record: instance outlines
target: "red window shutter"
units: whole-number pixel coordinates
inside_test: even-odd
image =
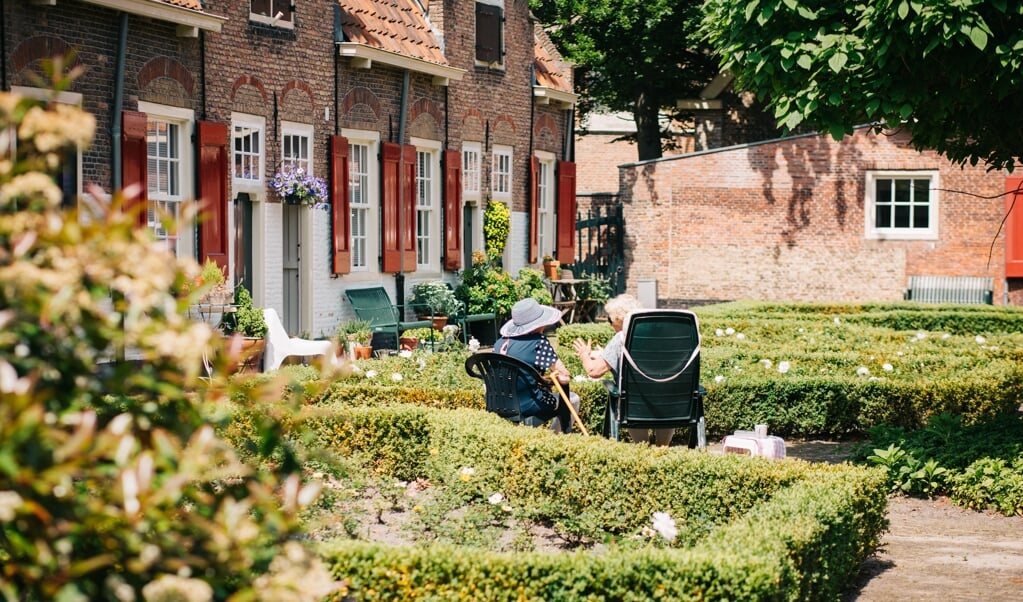
[[[121,187],[125,194],[122,207],[125,212],[136,212],[137,222],[142,228],[148,225],[147,206],[148,185],[147,180],[147,117],[145,113],[130,111],[122,111],[122,129],[121,136],[122,158],[122,170]]]
[[[405,215],[404,226],[405,255],[404,272],[416,272],[416,175],[417,155],[415,147],[411,145],[406,145],[401,148],[404,156],[404,171],[402,184],[405,190],[403,199]]]
[[[462,210],[461,153],[457,151],[445,151],[443,155],[444,167],[444,242],[445,246],[444,261],[444,270],[460,270],[462,266],[462,240],[461,236],[462,224]]]
[[[333,253],[332,270],[334,274],[343,275],[351,272],[349,170],[349,144],[347,138],[340,136],[330,136],[330,143],[331,160],[330,165],[330,187],[332,199],[331,212],[332,217],[333,247]]]
[[[530,158],[529,187],[529,236],[528,263],[534,263],[538,260],[539,202],[539,183],[538,179],[539,169],[539,160],[534,156]]]
[[[416,270],[415,236],[415,190],[416,156],[415,147],[386,142],[381,145],[382,165],[382,201],[383,259],[382,271],[389,273],[412,272]],[[404,174],[400,173],[400,165],[404,162]],[[404,252],[404,266],[401,260]]]
[[[557,258],[561,264],[571,264],[575,262],[574,252],[575,248],[576,194],[576,166],[574,162],[560,161],[557,164],[557,248]]]
[[[1011,176],[1006,178],[1006,208],[1008,215],[1006,226],[1005,259],[1007,278],[1014,278],[1023,277],[1023,176]]]
[[[198,195],[202,205],[203,218],[199,224],[199,259],[202,264],[208,259],[212,259],[225,270],[228,268],[229,251],[228,228],[228,124],[199,121],[197,125],[197,142],[199,158],[198,169]]]

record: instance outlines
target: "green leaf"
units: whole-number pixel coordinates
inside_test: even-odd
[[[806,70],[810,70],[812,67],[812,59],[809,55],[803,54],[798,58],[797,63],[800,67]]]
[[[745,19],[747,22],[751,20],[754,13],[757,10],[759,3],[757,0],[755,0],[747,4],[745,11]]]
[[[907,1],[903,0],[898,7],[897,12],[899,18],[904,20],[907,16],[909,11],[909,6]]]
[[[803,117],[800,113],[796,112],[791,112],[787,117],[784,122],[784,126],[790,130],[794,129],[803,121]]]
[[[837,73],[840,72],[845,65],[848,59],[848,57],[845,53],[841,52],[837,52],[831,56],[828,62],[829,65],[832,70]]]
[[[908,104],[904,104],[899,111],[900,117],[904,120],[908,119],[912,115],[913,111],[912,105]]]
[[[842,139],[846,133],[844,125],[835,123],[837,124],[831,124],[829,128],[829,132],[833,139],[837,141],[843,140]]]
[[[969,34],[971,42],[980,50],[984,50],[986,47],[988,39],[987,33],[981,27],[973,27]]]

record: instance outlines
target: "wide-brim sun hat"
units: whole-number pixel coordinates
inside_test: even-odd
[[[553,307],[542,305],[532,298],[527,298],[517,302],[512,308],[511,317],[500,329],[500,334],[505,337],[514,337],[529,333],[541,327],[551,326],[561,319],[561,311]]]

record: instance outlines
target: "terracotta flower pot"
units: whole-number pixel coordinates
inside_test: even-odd
[[[352,350],[354,359],[369,359],[372,355],[372,346],[353,345]]]
[[[417,337],[399,337],[399,348],[402,350],[414,350],[417,348],[419,340]]]

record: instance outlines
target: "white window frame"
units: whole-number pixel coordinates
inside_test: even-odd
[[[538,194],[537,199],[538,204],[537,213],[538,222],[537,228],[538,252],[540,256],[556,254],[556,242],[555,217],[556,195],[555,172],[556,158],[554,154],[537,150],[535,154],[538,162],[537,177]]]
[[[410,142],[416,149],[417,160],[416,167],[416,203],[415,208],[416,230],[416,254],[417,270],[428,271],[440,271],[440,207],[442,175],[440,161],[441,142],[412,137]],[[429,171],[422,169],[425,164]],[[429,198],[423,199],[424,193]]]
[[[314,147],[313,143],[314,129],[312,125],[293,122],[281,121],[281,142],[280,146],[281,156],[281,169],[288,167],[301,167],[307,175],[315,175]],[[301,156],[292,149],[291,156],[286,151],[288,137],[304,139],[305,150],[305,157]]]
[[[275,4],[286,4],[294,7],[294,0],[270,0],[271,12],[269,16],[251,12],[251,0],[250,3],[249,21],[265,24],[275,27],[286,29],[294,29],[294,25],[295,10],[291,10],[291,15],[289,19],[280,19],[274,18],[275,10],[274,12]]]
[[[380,136],[378,131],[342,130],[342,134],[349,142],[349,200],[350,212],[349,219],[352,272],[374,273],[378,271],[379,263],[375,260],[379,255],[379,152]],[[355,147],[365,148],[364,170],[360,178],[362,182],[362,203],[355,203],[357,188],[353,184],[353,172],[358,166],[355,155],[356,151]],[[363,232],[358,232],[354,218],[359,213],[364,219]]]
[[[149,181],[148,200],[150,204],[157,203],[166,212],[179,220],[181,203],[193,197],[194,183],[194,166],[192,146],[194,127],[194,110],[162,105],[143,101],[139,101],[137,109],[147,115],[147,173],[150,169],[148,156],[149,138],[149,123],[156,121],[167,123],[178,127],[177,152],[178,171],[177,194],[170,194],[154,189],[155,182]],[[152,205],[147,210],[149,226],[160,240],[175,240],[171,249],[178,257],[195,257],[194,238],[188,234],[192,231],[179,222],[177,235],[163,232],[160,223],[161,213],[156,211]]]
[[[865,192],[865,238],[871,240],[937,240],[939,235],[939,212],[940,204],[939,193],[940,185],[938,172],[933,170],[889,170],[885,171],[870,171],[866,173]],[[928,180],[928,228],[907,227],[878,227],[876,223],[877,208],[876,185],[879,180]],[[909,193],[913,194],[913,188],[911,184]]]
[[[256,198],[264,198],[266,194],[265,162],[266,142],[266,125],[264,117],[240,113],[232,113],[231,130],[231,162],[229,166],[231,173],[232,188],[235,195],[242,192],[251,194]],[[238,155],[237,142],[240,134],[244,135],[247,130],[258,132],[259,144],[258,152],[247,151],[243,154],[251,160],[251,165],[259,170],[252,173],[252,177],[238,177],[236,172]]]
[[[41,101],[47,101],[52,100],[58,103],[76,107],[81,109],[83,104],[83,95],[79,93],[63,91],[56,92],[46,89],[21,86],[11,86],[11,93]],[[17,146],[16,128],[11,127],[0,133],[1,158],[8,151],[13,157]],[[75,179],[76,183],[75,190],[76,204],[83,196],[83,179],[82,156],[85,149],[77,146],[76,151]]]
[[[462,149],[462,199],[464,204],[478,205],[481,199],[482,165],[482,145],[478,142],[463,142]]]
[[[491,187],[493,199],[508,202],[512,201],[513,150],[511,146],[494,145],[492,153]]]

